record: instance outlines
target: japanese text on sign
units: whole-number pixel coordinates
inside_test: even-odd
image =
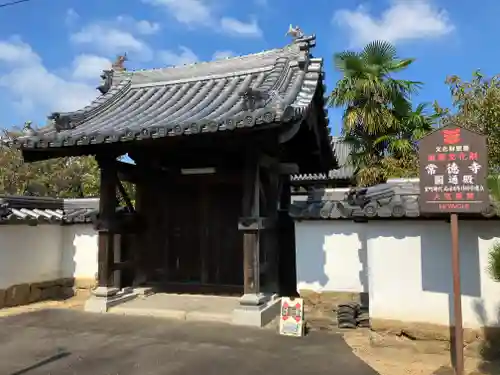
[[[485,187],[487,166],[486,145],[482,136],[458,127],[449,127],[437,131],[428,136],[421,141],[420,154],[421,171],[420,175],[421,193],[421,206],[424,205],[425,211],[436,212],[467,212],[483,205],[487,198],[487,191]]]

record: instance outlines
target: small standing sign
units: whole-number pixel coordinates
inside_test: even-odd
[[[463,329],[461,299],[458,213],[480,213],[489,207],[489,193],[487,187],[488,160],[487,155],[487,141],[486,137],[455,125],[449,125],[433,132],[421,139],[419,143],[420,185],[420,196],[419,200],[420,212],[424,214],[435,213],[450,214],[451,232],[453,280],[454,321],[454,341],[455,375],[463,375],[464,367],[463,340]]]
[[[281,302],[281,309],[279,329],[281,335],[300,337],[304,335],[304,315],[303,298],[298,298],[282,297]]]

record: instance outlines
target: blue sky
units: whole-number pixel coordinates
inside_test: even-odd
[[[442,0],[376,0],[370,1],[282,0],[33,0],[26,3],[0,9],[0,127],[20,125],[27,119],[43,126],[50,111],[79,109],[98,95],[96,90],[101,70],[108,67],[117,54],[128,53],[127,69],[155,68],[256,52],[285,45],[289,40],[284,36],[289,24],[299,25],[306,34],[314,33],[318,36],[314,56],[324,57],[328,89],[332,88],[339,76],[333,69],[331,59],[335,52],[347,49],[357,49],[373,39],[384,39],[395,43],[401,57],[414,57],[418,60],[402,77],[422,81],[426,84],[414,102],[438,100],[442,105],[450,105],[449,92],[443,81],[448,74],[455,74],[468,78],[474,69],[480,68],[487,74],[496,74],[500,53],[494,40],[499,30],[497,16],[500,11],[500,2],[492,0],[478,2]],[[333,134],[339,134],[341,110],[330,110],[330,121]]]

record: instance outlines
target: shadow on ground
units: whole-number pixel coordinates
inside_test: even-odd
[[[188,323],[179,321],[144,317],[132,317],[92,314],[76,311],[52,309],[23,314],[0,319],[0,373],[12,375],[37,375],[54,374],[93,375],[110,373],[124,375],[149,375],[190,374],[201,372],[205,375],[225,373],[229,369],[236,370],[239,375],[260,373],[315,374],[346,375],[378,375],[375,371],[356,356],[340,335],[314,332],[303,338],[282,337],[272,330],[263,330],[208,323]]]

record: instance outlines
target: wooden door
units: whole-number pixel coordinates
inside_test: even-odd
[[[205,205],[206,209],[204,217],[207,237],[204,248],[204,255],[207,279],[210,284],[214,284],[219,286],[221,290],[225,289],[229,290],[234,289],[235,292],[240,292],[243,284],[243,238],[241,233],[238,229],[238,220],[241,210],[241,190],[238,185],[232,184],[217,184],[209,187],[206,196],[208,201]]]
[[[201,283],[201,248],[200,248],[202,229],[201,195],[200,187],[194,184],[177,185],[171,189],[167,208],[168,222],[168,240],[166,246],[168,269],[168,281],[176,283],[198,284]]]
[[[168,216],[167,225],[169,233],[166,248],[168,268],[167,287],[168,291],[217,294],[241,294],[243,285],[243,242],[242,235],[238,228],[238,220],[241,209],[241,190],[238,185],[227,183],[222,183],[200,176],[196,178],[186,178],[185,183],[177,184],[170,192],[167,206]]]

